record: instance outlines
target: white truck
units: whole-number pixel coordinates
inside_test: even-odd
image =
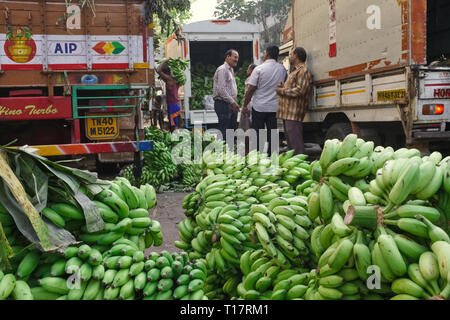
[[[332,0],[295,0],[286,26],[284,42],[288,46],[305,48],[308,54],[307,64],[313,75],[314,83],[313,97],[304,121],[305,141],[321,144],[328,138],[342,138],[350,132],[358,133],[362,138],[373,140],[376,144],[397,147],[406,145],[427,152],[434,150],[444,151],[450,147],[450,62],[450,31],[448,19],[450,15],[450,0],[393,0],[389,1],[355,0],[338,1]]]
[[[260,37],[259,26],[236,20],[207,20],[203,21],[195,22],[183,26],[181,32],[181,41],[173,35],[166,43],[166,57],[175,58],[181,58],[191,61],[186,73],[187,81],[184,87],[180,89],[180,98],[182,101],[183,113],[186,127],[189,128],[197,124],[205,126],[218,124],[218,119],[214,109],[203,109],[191,110],[192,84],[191,70],[194,65],[199,64],[212,65],[217,67],[224,63],[225,53],[228,49],[236,49],[240,55],[238,69],[246,62],[258,64],[262,62],[262,58],[260,48]],[[212,95],[212,91],[208,93]]]

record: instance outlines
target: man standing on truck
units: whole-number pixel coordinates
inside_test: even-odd
[[[171,70],[166,63],[169,60],[167,59],[158,65],[157,72],[166,84],[166,99],[168,111],[168,116],[169,122],[170,132],[172,132],[177,128],[181,112],[181,107],[179,103],[179,99],[178,92],[180,86],[175,80],[171,74]]]
[[[278,84],[285,81],[287,76],[287,72],[283,65],[277,62],[279,54],[279,48],[275,46],[269,46],[266,50],[263,58],[264,62],[260,65],[256,67],[252,73],[248,82],[249,87],[245,94],[242,112],[248,114],[248,105],[252,100],[252,128],[257,130],[257,139],[258,147],[261,148],[259,132],[265,128],[267,129],[268,149],[269,156],[272,152],[271,137],[272,130],[277,130],[277,123],[276,114],[278,106],[278,97],[276,93],[276,89]]]
[[[239,54],[235,49],[230,49],[225,54],[225,60],[224,64],[218,67],[215,73],[213,81],[213,90],[214,108],[219,120],[219,129],[222,135],[222,139],[226,141],[226,133],[227,129],[237,130],[237,117],[239,110],[239,106],[236,101],[238,92],[233,68],[237,66],[239,59]]]
[[[284,126],[284,131],[287,139],[287,143],[290,150],[295,150],[295,154],[304,154],[303,127],[302,123],[310,100],[310,95],[312,91],[312,76],[305,63],[307,56],[306,52],[303,47],[298,47],[290,51],[289,60],[292,70],[285,84],[280,83],[276,91],[280,98],[277,113],[277,117],[283,120]]]

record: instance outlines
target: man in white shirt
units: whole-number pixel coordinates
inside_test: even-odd
[[[258,142],[258,147],[261,148],[265,147],[260,145],[259,130],[267,129],[267,137],[269,144],[268,153],[270,156],[272,152],[271,139],[271,130],[277,129],[277,121],[276,114],[278,106],[278,97],[276,89],[280,83],[284,83],[287,77],[287,72],[283,65],[277,62],[279,52],[279,48],[275,46],[269,46],[266,50],[264,58],[264,63],[255,68],[248,82],[249,86],[244,98],[244,102],[242,110],[243,113],[248,113],[248,105],[252,99],[252,128],[257,130]],[[263,148],[258,151],[262,152]]]
[[[218,67],[214,76],[213,89],[213,95],[215,111],[218,117],[219,123],[219,129],[222,134],[222,139],[226,141],[226,130],[233,129],[237,129],[237,117],[239,110],[239,105],[236,103],[238,92],[233,68],[237,66],[239,58],[239,54],[236,50],[230,49],[225,54],[225,60],[224,64]]]

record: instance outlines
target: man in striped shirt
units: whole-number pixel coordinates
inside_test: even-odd
[[[284,124],[284,129],[287,140],[288,146],[290,150],[295,150],[295,154],[304,154],[303,127],[302,122],[309,104],[312,90],[312,76],[305,63],[307,56],[306,52],[302,47],[297,47],[289,54],[289,60],[292,70],[285,84],[280,83],[276,91],[279,96],[279,103],[277,113],[277,118],[282,119]]]
[[[239,106],[236,101],[238,92],[233,69],[237,66],[239,58],[238,51],[230,49],[226,52],[224,64],[218,67],[214,75],[213,90],[214,107],[219,121],[219,129],[222,134],[222,139],[226,141],[226,129],[237,129],[237,117],[239,110]]]

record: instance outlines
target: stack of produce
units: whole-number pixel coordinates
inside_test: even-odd
[[[162,242],[159,223],[149,218],[146,210],[155,204],[155,191],[149,186],[134,187],[122,177],[84,190],[105,222],[100,230],[93,230],[79,212],[75,214],[72,199],[65,200],[63,212],[54,200],[63,196],[52,196],[44,217],[72,230],[84,243],[69,246],[64,257],[59,254],[25,248],[27,240],[20,232],[16,232],[8,210],[0,209],[0,236],[5,233],[11,239],[10,260],[13,271],[0,273],[0,298],[38,298],[66,299],[70,297],[97,299],[233,299],[374,300],[412,300],[423,299],[444,300],[450,298],[450,157],[445,158],[438,152],[422,157],[417,149],[381,147],[349,135],[342,141],[329,139],[319,160],[309,163],[304,155],[294,156],[292,152],[270,157],[254,151],[243,157],[231,153],[221,154],[222,147],[203,153],[200,169],[205,176],[182,202],[186,217],[178,225],[180,239],[174,243],[183,253],[151,253],[147,260],[143,251],[151,245],[158,245]],[[72,269],[78,269],[85,283],[72,294],[66,281],[75,275]]]
[[[205,65],[201,63],[198,63],[192,66],[191,74],[192,82],[192,100],[190,104],[190,110],[201,110],[206,108],[203,104],[203,100],[205,96],[213,94],[213,80],[214,76],[217,66],[211,65]],[[246,71],[248,67],[249,63],[247,62],[243,64],[243,65],[235,75],[236,85],[237,85],[238,93],[237,100],[238,104],[242,104],[244,96],[245,90]]]
[[[445,261],[449,257],[445,250],[450,247],[450,239],[448,235],[448,218],[444,212],[446,206],[443,200],[438,201],[446,193],[438,190],[444,187],[443,169],[447,164],[437,152],[421,159],[419,150],[403,148],[395,151],[391,148],[376,147],[369,159],[366,169],[360,168],[365,175],[352,173],[353,169],[361,165],[363,158],[357,158],[358,151],[346,153],[342,150],[357,149],[355,136],[349,136],[341,143],[327,142],[320,161],[321,167],[312,172],[313,177],[319,176],[319,192],[312,192],[309,196],[309,216],[318,223],[311,237],[311,245],[318,259],[318,272],[305,295],[305,299],[416,299],[436,297],[447,298],[447,270],[436,261]],[[369,267],[378,265],[380,272],[377,279],[381,285],[378,289],[369,290],[366,283],[372,273]],[[322,192],[328,174],[329,184],[340,192]],[[432,204],[441,203],[441,211]],[[337,197],[337,201],[331,199],[330,194]],[[326,172],[323,176],[316,172]],[[427,275],[430,271],[434,276]]]
[[[184,72],[188,66],[189,64],[189,60],[183,60],[179,58],[175,59],[170,57],[166,63],[168,67],[170,67],[172,75],[177,83],[178,85],[183,86],[186,82],[186,76]]]
[[[65,200],[62,196],[65,190],[60,190],[59,194],[41,194],[42,199],[56,199],[62,202],[50,202],[42,211],[42,218],[48,228],[55,233],[48,234],[52,237],[64,236],[68,225],[74,240],[54,249],[41,251],[42,243],[38,241],[35,245],[22,235],[24,229],[16,225],[10,211],[0,204],[0,229],[1,245],[11,250],[2,250],[0,276],[0,299],[31,300],[74,300],[189,299],[193,300],[206,298],[202,289],[206,278],[206,262],[199,260],[190,260],[187,254],[170,253],[166,251],[146,255],[144,251],[152,246],[161,246],[163,238],[159,221],[150,219],[148,210],[156,205],[156,191],[151,185],[143,185],[139,188],[132,186],[129,181],[119,176],[111,181],[96,181],[90,185],[81,184],[79,187],[85,196],[83,206],[76,203],[80,196],[69,192]],[[96,208],[96,212],[102,219],[103,227],[91,232],[92,228],[84,209],[88,203]],[[61,166],[56,166],[64,171],[78,174],[83,173]],[[72,175],[72,181],[83,182]]]
[[[178,165],[174,163],[173,156],[178,141],[172,141],[172,134],[154,127],[145,127],[145,139],[154,141],[154,150],[143,152],[144,158],[144,162],[141,175],[138,180],[134,175],[134,165],[128,165],[121,174],[135,186],[139,186],[142,184],[150,184],[156,187],[160,191],[165,191],[169,190],[176,191],[183,191],[187,188],[191,190],[199,183],[202,177],[203,173],[201,166],[195,162],[195,145],[196,141],[201,141],[203,151],[213,138],[199,132],[190,133],[189,137],[190,141],[190,146],[189,163],[182,163]],[[223,145],[223,141],[218,143]]]
[[[208,298],[237,297],[237,287],[243,278],[240,269],[240,257],[246,252],[253,250],[267,250],[266,254],[276,263],[285,268],[309,264],[307,241],[312,224],[307,216],[306,197],[296,196],[295,191],[297,185],[310,178],[310,168],[305,155],[294,156],[292,151],[277,158],[279,166],[273,166],[272,159],[253,151],[243,158],[235,154],[224,154],[222,161],[220,155],[208,151],[203,154],[203,167],[208,176],[197,185],[196,191],[186,196],[183,202],[187,218],[179,223],[179,235],[181,240],[174,243],[177,247],[187,251],[192,258],[205,258],[208,266],[208,277],[215,279],[216,289],[206,290]],[[261,233],[267,229],[273,230],[283,235],[273,234],[273,240],[269,239],[271,245],[267,244]],[[265,214],[271,212],[270,217],[274,218],[273,223]]]
[[[207,152],[203,155],[203,167],[208,176],[201,181],[194,192],[188,195],[183,201],[186,217],[179,225],[180,240],[174,244],[196,258],[204,257],[208,263],[207,297],[217,299],[230,296],[241,299],[306,299],[311,300],[334,299],[448,299],[450,287],[447,264],[450,258],[450,239],[448,234],[450,185],[450,157],[443,159],[438,151],[422,158],[418,150],[385,148],[363,140],[352,134],[342,140],[327,140],[320,160],[309,163],[301,156],[292,157],[292,153],[282,154],[275,170],[267,164],[272,160],[262,155],[252,153],[242,161],[235,155],[226,157],[222,164],[216,154]],[[251,161],[255,155],[258,161]]]

